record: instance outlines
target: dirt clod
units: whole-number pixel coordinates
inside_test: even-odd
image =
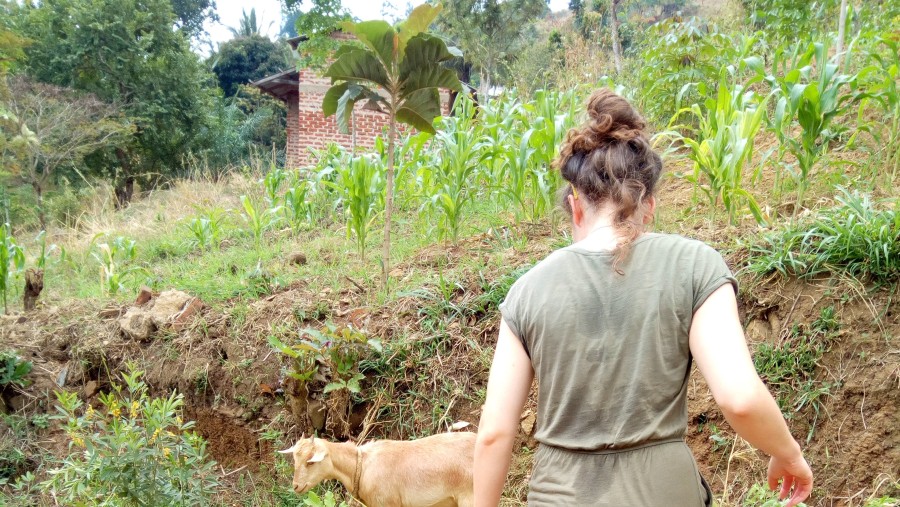
[[[297,252],[289,255],[289,264],[292,265],[300,266],[304,265],[308,263],[307,256],[303,253]]]
[[[99,392],[99,382],[92,380],[85,383],[82,393],[85,399],[89,399],[94,396]]]
[[[138,295],[134,303],[134,306],[141,306],[149,302],[153,298],[152,290],[146,286],[142,286]]]

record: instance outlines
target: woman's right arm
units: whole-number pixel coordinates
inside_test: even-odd
[[[771,456],[768,474],[768,484],[774,490],[780,481],[782,485],[779,498],[785,499],[793,486],[793,494],[785,507],[792,507],[807,498],[811,491],[813,480],[812,473],[802,454],[799,444],[794,440],[776,403],[758,376],[748,350],[739,317],[733,287],[727,283],[710,295],[694,314],[690,332],[690,348],[696,362],[725,418],[739,435],[756,448]]]

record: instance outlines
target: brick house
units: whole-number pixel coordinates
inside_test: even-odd
[[[313,162],[310,148],[321,149],[334,142],[349,150],[352,146],[353,135],[340,133],[335,116],[325,118],[322,112],[322,103],[326,92],[331,86],[331,80],[310,69],[291,69],[256,81],[250,84],[286,103],[287,108],[286,145],[286,167],[293,168],[304,166]],[[376,136],[387,131],[389,122],[386,114],[375,111],[364,109],[364,100],[355,105],[354,124],[357,149],[369,150],[374,147]],[[446,92],[441,92],[442,111],[449,111],[450,97]],[[305,37],[301,36],[287,40],[295,51],[298,44],[304,41]],[[345,39],[350,36],[337,31],[332,37]]]

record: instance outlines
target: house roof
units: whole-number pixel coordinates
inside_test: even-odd
[[[298,92],[299,86],[299,72],[295,69],[291,69],[277,74],[266,77],[251,83],[251,85],[259,88],[263,91],[283,101],[287,101],[290,94]]]

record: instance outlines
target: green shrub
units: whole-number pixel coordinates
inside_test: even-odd
[[[638,59],[642,62],[639,72],[641,110],[655,123],[663,125],[668,124],[671,117],[685,105],[696,103],[702,104],[705,97],[715,90],[707,88],[707,83],[716,83],[721,69],[727,65],[740,60],[736,42],[713,26],[702,24],[694,19],[683,21],[672,19],[655,25],[648,31],[647,42]]]
[[[2,300],[4,312],[8,312],[7,302],[11,279],[14,273],[21,271],[24,267],[25,260],[22,248],[16,243],[15,239],[12,235],[9,224],[2,224],[0,227],[0,300]]]
[[[32,363],[21,358],[12,351],[4,351],[0,353],[0,390],[12,385],[16,385],[22,387],[26,387],[29,383],[25,378],[31,371],[33,367]]]
[[[897,208],[898,199],[879,207],[867,196],[841,189],[841,194],[837,198],[839,205],[822,211],[806,223],[794,224],[768,234],[758,243],[750,246],[751,258],[748,267],[750,271],[760,275],[777,272],[784,276],[796,276],[802,278],[810,278],[827,274],[844,274],[859,279],[871,280],[877,284],[889,284],[900,278],[900,213]]]
[[[205,441],[191,430],[193,422],[183,422],[180,415],[183,402],[183,396],[174,392],[167,398],[150,398],[146,386],[140,379],[143,373],[130,364],[123,376],[125,387],[115,386],[113,392],[99,395],[100,406],[96,409],[83,404],[75,393],[58,392],[59,410],[65,422],[65,430],[70,438],[69,453],[56,468],[49,471],[51,478],[43,484],[62,505],[124,506],[207,505],[218,484],[213,461],[205,458]]]

